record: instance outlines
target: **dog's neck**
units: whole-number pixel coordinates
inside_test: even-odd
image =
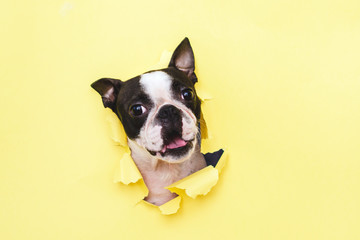
[[[200,148],[199,144],[196,144],[196,148],[189,158],[182,162],[178,163],[170,163],[160,160],[151,154],[132,140],[128,139],[128,144],[131,150],[131,155],[140,172],[149,191],[149,194],[145,200],[156,205],[161,205],[177,196],[176,194],[175,194],[164,188],[175,182],[205,167],[206,163],[204,157],[200,152]]]

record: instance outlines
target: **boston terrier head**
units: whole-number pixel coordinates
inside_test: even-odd
[[[194,56],[189,40],[186,37],[175,50],[169,63],[168,68],[147,72],[124,82],[120,80],[109,78],[102,78],[90,85],[101,95],[104,107],[109,107],[119,118],[122,123],[128,138],[129,144],[132,151],[143,151],[142,155],[169,163],[181,163],[188,159],[194,152],[198,142],[200,111],[200,101],[196,94],[194,84],[198,81],[194,71],[195,67]]]

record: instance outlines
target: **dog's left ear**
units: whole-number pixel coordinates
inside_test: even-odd
[[[91,84],[91,87],[94,89],[101,95],[104,107],[108,107],[111,108],[116,114],[116,102],[121,86],[123,82],[121,80],[109,78],[103,78],[98,80]]]
[[[194,84],[197,82],[197,78],[194,72],[195,68],[195,65],[194,54],[188,38],[185,38],[179,45],[175,50],[170,61],[169,66],[170,67],[174,67],[181,71],[185,73]]]

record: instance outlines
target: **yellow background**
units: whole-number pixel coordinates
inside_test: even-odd
[[[16,0],[2,2],[0,10],[0,107],[0,239],[255,239],[360,239],[360,5],[359,1],[290,1],[284,0],[262,1],[145,1]],[[111,140],[100,97],[90,87],[91,83],[101,77],[117,77],[125,80],[145,71],[157,62],[163,50],[172,51],[186,35],[190,38],[196,57],[196,69],[199,79],[198,87],[213,96],[205,117],[213,139],[208,142],[209,147],[222,146],[228,148],[229,158],[218,183],[208,195],[195,200],[185,198],[178,213],[171,216],[163,216],[155,209],[143,205],[135,207],[133,195],[127,193],[126,186],[111,182],[120,151]]]

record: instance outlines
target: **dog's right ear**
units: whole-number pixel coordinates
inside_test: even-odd
[[[109,78],[102,78],[98,80],[91,84],[91,87],[94,89],[101,95],[104,107],[108,107],[114,111],[116,114],[116,102],[121,86],[123,82],[121,80]]]

